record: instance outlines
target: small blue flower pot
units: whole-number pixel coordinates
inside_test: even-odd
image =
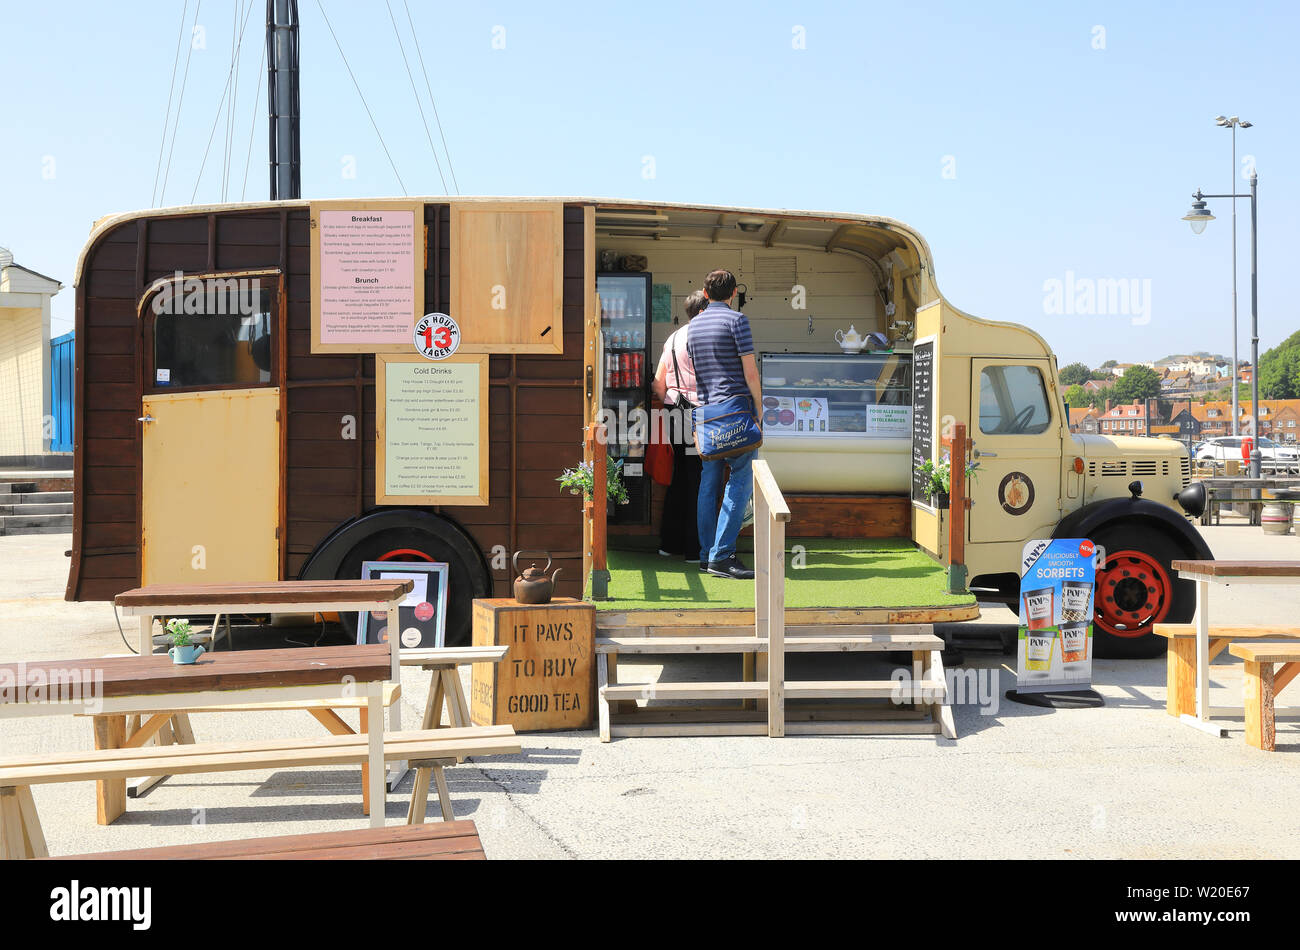
[[[195,663],[199,657],[205,652],[205,647],[201,645],[191,645],[187,646],[175,646],[169,649],[168,653],[175,665],[189,665]]]

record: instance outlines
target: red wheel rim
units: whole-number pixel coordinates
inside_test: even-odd
[[[1097,574],[1096,607],[1096,624],[1103,630],[1116,637],[1133,638],[1144,636],[1151,632],[1151,625],[1163,621],[1171,608],[1173,587],[1167,572],[1161,564],[1148,553],[1132,550],[1108,552],[1105,568]]]
[[[377,560],[384,561],[396,560],[411,557],[423,561],[432,562],[433,558],[421,551],[414,549],[394,549],[380,556]]]

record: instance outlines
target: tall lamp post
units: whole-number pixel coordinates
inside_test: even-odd
[[[1202,194],[1199,190],[1195,193],[1192,208],[1181,220],[1188,221],[1194,233],[1199,234],[1203,232],[1208,222],[1216,219],[1207,208],[1206,198],[1232,198],[1235,217],[1235,200],[1249,197],[1251,209],[1251,262],[1252,378],[1251,384],[1252,404],[1252,448],[1250,458],[1250,476],[1258,479],[1261,475],[1261,453],[1259,445],[1258,350],[1257,237],[1257,173],[1253,171],[1250,178],[1250,193],[1245,195],[1234,193],[1224,195]],[[1237,400],[1237,384],[1234,355],[1234,376],[1232,381],[1234,433],[1236,430]],[[1234,354],[1236,345],[1234,328]]]
[[[1232,414],[1231,431],[1233,436],[1239,435],[1239,404],[1237,388],[1238,364],[1237,282],[1238,278],[1236,205],[1234,200],[1232,208],[1232,310],[1233,341],[1231,409]],[[1249,128],[1253,124],[1236,116],[1227,117],[1220,115],[1214,120],[1217,126],[1230,128],[1232,133],[1232,167],[1230,181],[1235,192],[1237,176],[1237,164],[1235,138],[1237,128]]]

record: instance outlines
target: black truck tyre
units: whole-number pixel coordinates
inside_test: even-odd
[[[417,509],[384,509],[371,512],[340,526],[317,545],[300,572],[300,579],[360,579],[364,561],[425,561],[444,562],[449,564],[445,638],[446,646],[468,646],[472,638],[472,599],[490,596],[493,582],[478,546],[459,525],[445,517]],[[354,639],[356,631],[356,614],[340,614],[340,620]]]

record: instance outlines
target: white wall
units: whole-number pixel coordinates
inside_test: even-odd
[[[48,440],[43,439],[43,419],[49,410],[48,403],[49,397],[46,366],[48,359],[48,297],[45,307],[0,307],[0,456],[42,454],[48,447]]]
[[[883,304],[875,289],[875,278],[869,264],[854,254],[783,248],[760,249],[699,241],[610,238],[597,235],[597,251],[608,249],[620,254],[644,254],[654,282],[672,284],[672,311],[679,324],[686,322],[683,306],[686,296],[701,287],[706,273],[719,267],[732,271],[740,284],[747,285],[747,301],[743,309],[749,320],[757,351],[832,353],[839,352],[833,332],[854,325],[859,334],[885,330],[882,322]],[[806,288],[805,309],[794,309],[788,282],[776,280],[776,274],[788,273],[791,258],[796,282]],[[670,324],[652,324],[651,360],[656,360],[669,333],[677,328]],[[808,317],[813,317],[813,334],[808,334]]]

